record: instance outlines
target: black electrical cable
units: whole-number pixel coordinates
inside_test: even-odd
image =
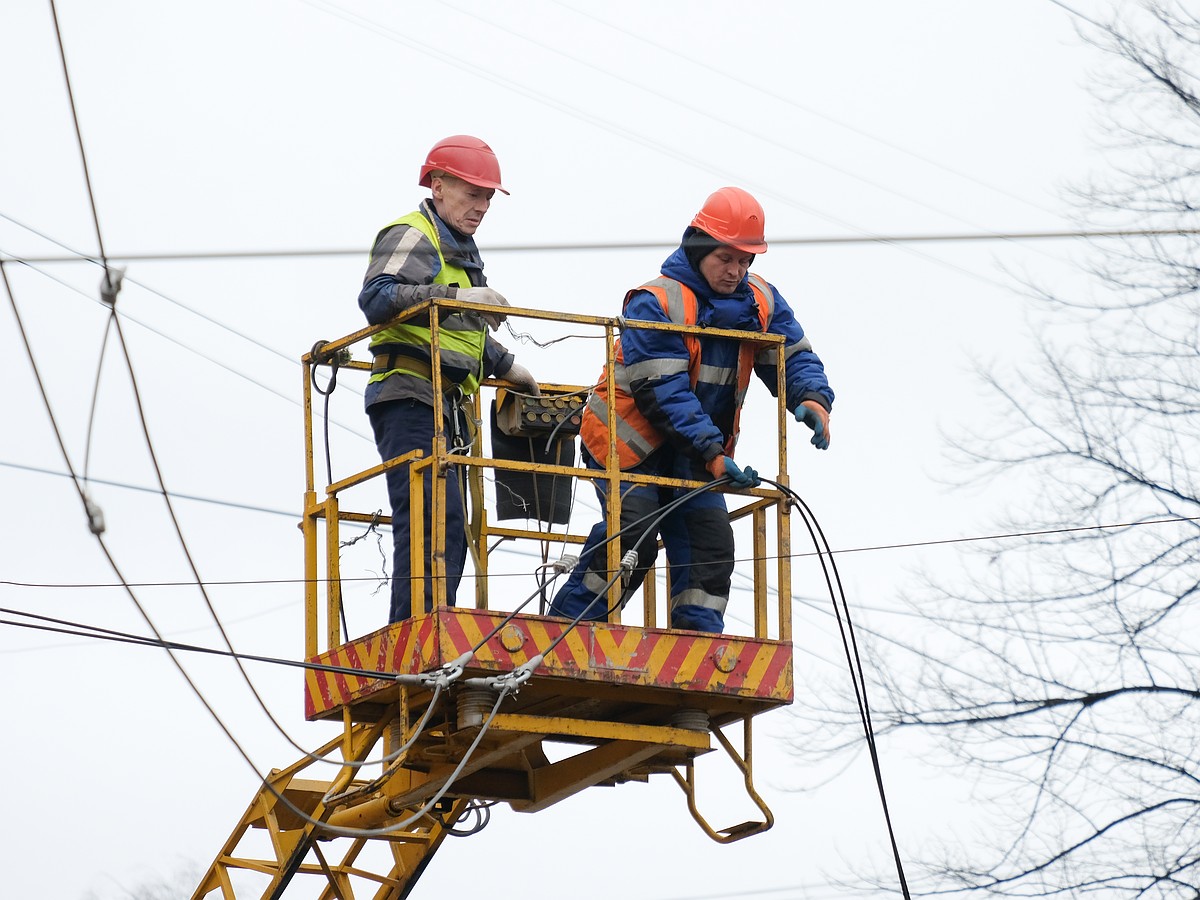
[[[459,837],[468,837],[478,833],[490,823],[491,810],[499,801],[487,801],[477,798],[471,799],[463,812],[451,825],[443,821],[443,828],[448,835]],[[474,817],[476,823],[466,828],[454,828],[469,817]]]
[[[8,619],[0,620],[0,624],[23,628],[147,647],[176,650],[298,668],[314,671],[368,678],[388,679],[389,674],[358,668],[264,656],[151,637],[9,608],[0,607],[0,614],[14,615],[55,625],[40,625]]]
[[[907,882],[888,803],[867,695],[867,683],[844,589],[832,550],[812,510],[798,493],[789,487],[773,480],[764,478],[763,482],[771,484],[789,496],[801,512],[801,517],[817,550],[840,630],[871,761],[902,894],[907,900],[911,897]]]
[[[329,429],[329,404],[331,395],[337,387],[337,378],[339,367],[339,360],[335,356],[325,361],[331,368],[329,380],[325,389],[321,388],[317,381],[317,372],[319,365],[315,363],[310,369],[310,381],[314,390],[324,398],[323,427],[325,458],[327,474],[327,484],[333,484]],[[320,352],[327,342],[319,340],[313,347],[310,354],[315,360],[320,358]]]
[[[635,555],[638,548],[651,535],[657,536],[658,525],[671,513],[698,495],[729,483],[731,479],[727,475],[690,490],[656,510],[641,517],[608,537],[593,548],[593,555],[607,545],[644,522],[650,520],[631,548],[623,557],[623,563],[630,552]],[[609,590],[626,572],[622,566],[560,634],[539,655],[543,657],[553,651],[588,615],[597,602],[603,599]],[[619,597],[613,604],[608,606],[603,614],[603,620],[625,602]],[[636,560],[629,570],[636,568]]]

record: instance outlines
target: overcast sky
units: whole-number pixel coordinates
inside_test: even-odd
[[[982,484],[951,492],[945,433],[995,423],[972,367],[1025,361],[1038,317],[1016,287],[1019,276],[1073,290],[1082,247],[1072,241],[785,245],[785,239],[1053,231],[1074,226],[1063,188],[1103,167],[1090,82],[1106,62],[1078,39],[1070,13],[1049,0],[869,2],[397,2],[277,0],[194,3],[59,0],[58,13],[107,254],[355,250],[355,255],[236,260],[133,261],[119,305],[158,462],[171,491],[267,511],[181,499],[176,509],[200,574],[215,585],[208,593],[239,651],[296,659],[302,651],[301,588],[301,543],[295,524],[303,487],[299,357],[313,345],[363,325],[355,300],[375,231],[420,202],[417,171],[430,144],[449,133],[476,133],[497,151],[510,196],[498,196],[478,234],[491,284],[517,305],[615,315],[625,291],[655,275],[668,250],[513,251],[499,248],[564,243],[674,243],[709,192],[728,183],[752,190],[765,206],[770,250],[753,264],[790,302],[823,358],[836,393],[832,449],[820,455],[793,431],[790,474],[839,550],[985,533],[1016,496]],[[4,626],[0,654],[10,705],[0,755],[7,781],[5,893],[15,897],[111,898],[190,862],[205,869],[251,798],[258,780],[162,652]],[[882,821],[864,758],[813,794],[792,791],[812,780],[787,753],[788,712],[761,719],[756,778],[779,823],[770,833],[719,849],[689,819],[682,795],[668,782],[585,793],[534,817],[500,810],[480,836],[446,843],[412,896],[441,897],[446,887],[540,893],[552,887],[580,900],[651,900],[733,896],[846,897],[833,883],[888,857]],[[153,487],[154,476],[117,348],[109,341],[89,445],[89,410],[106,327],[94,264],[50,262],[5,267],[73,466],[89,470],[115,560],[131,583],[191,581],[159,497],[102,482]],[[146,631],[129,597],[110,586],[115,578],[85,522],[31,371],[7,298],[3,298],[0,478],[7,509],[0,563],[0,606],[121,630]],[[48,2],[7,0],[0,26],[4,121],[0,136],[0,251],[6,259],[96,254],[98,246]],[[954,771],[922,769],[900,745],[885,760],[902,851],[971,832]],[[883,612],[919,569],[951,570],[959,548],[847,554],[841,571],[863,627],[921,629]],[[226,661],[186,658],[192,676],[262,772],[297,758]],[[216,646],[220,639],[196,587],[141,587],[139,598],[167,637]],[[827,614],[797,610],[797,693],[846,678]],[[599,343],[578,341],[542,351],[503,332],[501,337],[543,381],[591,384],[603,360]],[[333,733],[303,720],[301,679],[292,670],[255,666],[254,683],[292,739],[314,749]],[[346,473],[376,461],[357,384],[348,383],[333,403],[335,463]],[[387,593],[358,588],[347,615],[361,634],[385,624]],[[737,796],[735,773],[716,767],[710,775],[715,806]],[[763,469],[774,452],[747,440],[738,460]],[[771,407],[757,388],[746,422],[755,434]],[[349,564],[368,574],[374,549],[363,541]],[[797,595],[820,599],[820,584],[798,578]],[[1078,0],[1078,10],[1102,16],[1110,4]],[[735,594],[731,618],[746,617],[748,598]]]

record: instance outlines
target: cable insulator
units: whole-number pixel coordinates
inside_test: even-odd
[[[494,703],[494,695],[486,690],[473,689],[461,691],[457,699],[457,724],[459,729],[482,726],[484,720]]]
[[[706,711],[699,709],[682,708],[674,711],[671,716],[670,723],[673,727],[701,732],[708,732],[710,727],[710,720],[709,715]]]
[[[627,573],[632,571],[637,565],[638,559],[638,554],[636,550],[629,550],[622,558],[620,564],[620,568]]]
[[[552,570],[557,574],[566,574],[572,572],[578,564],[579,560],[579,556],[565,555],[551,565]]]

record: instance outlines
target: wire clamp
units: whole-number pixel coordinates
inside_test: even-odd
[[[112,267],[106,266],[100,285],[101,299],[110,306],[115,306],[118,294],[123,284],[126,267]]]
[[[462,676],[466,666],[473,657],[473,652],[466,652],[452,662],[443,665],[440,669],[430,673],[426,673],[427,681],[427,686],[432,687],[440,686],[444,689],[448,687]]]
[[[85,508],[89,522],[89,529],[92,534],[98,536],[102,535],[106,529],[103,512],[100,506],[85,494],[84,499]]]
[[[542,662],[544,658],[542,654],[536,654],[523,664],[510,672],[494,676],[466,679],[463,684],[471,687],[492,689],[498,691],[503,691],[515,695],[521,686],[532,677],[534,671]]]

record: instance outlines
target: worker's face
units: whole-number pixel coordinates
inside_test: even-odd
[[[460,179],[448,176],[435,176],[431,182],[434,206],[440,218],[457,231],[467,235],[474,235],[490,205],[496,190],[478,187]]]
[[[753,260],[753,255],[739,250],[729,245],[722,245],[701,259],[699,267],[700,273],[714,292],[718,294],[733,294],[746,274]]]

